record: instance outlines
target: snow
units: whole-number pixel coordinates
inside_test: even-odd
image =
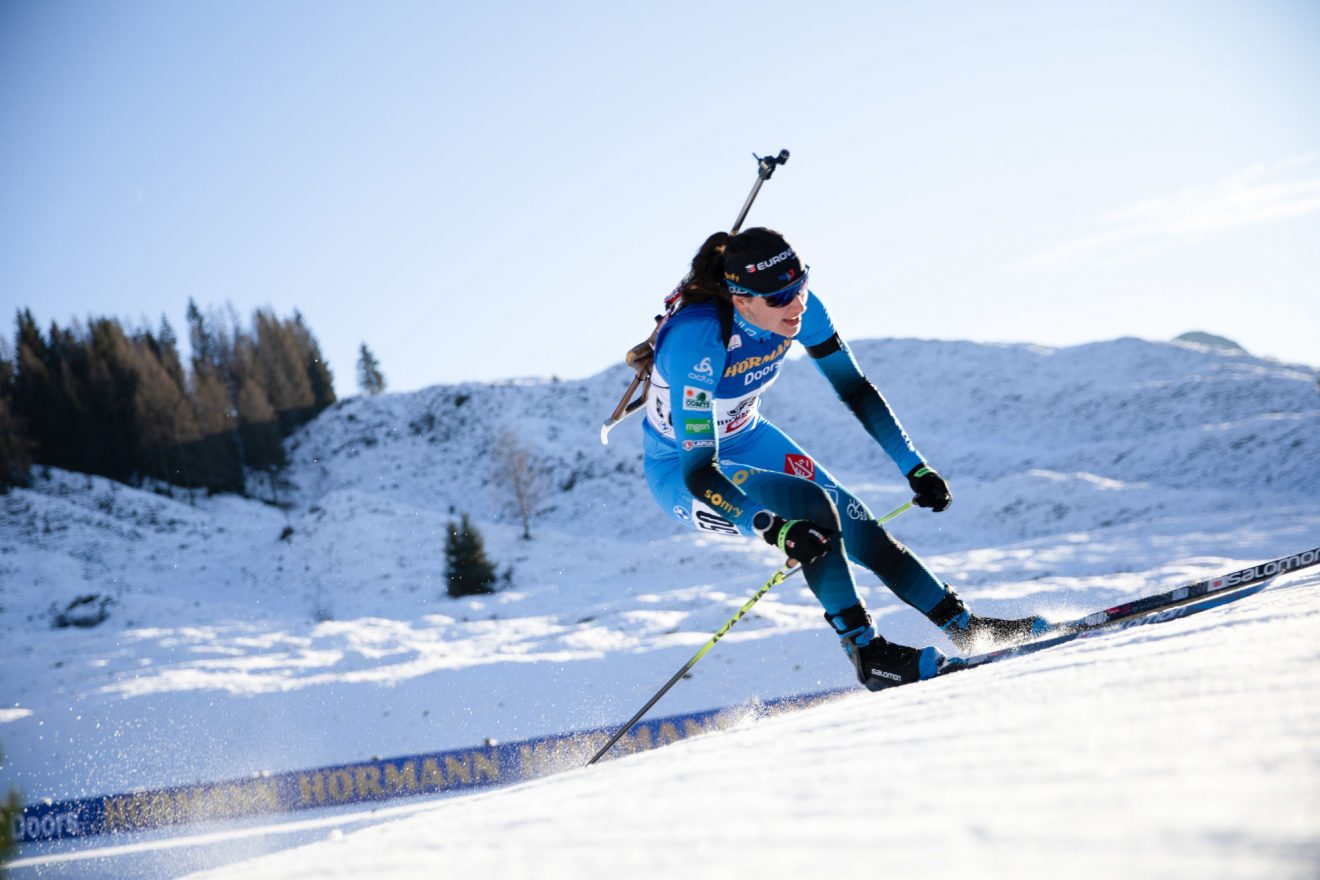
[[[585,380],[456,385],[342,402],[288,441],[292,462],[268,500],[159,494],[56,470],[0,498],[0,739],[7,756],[0,785],[18,784],[28,802],[238,777],[622,723],[774,572],[776,553],[754,542],[694,536],[666,518],[647,496],[632,422],[601,448],[597,430],[631,375],[618,368]],[[748,720],[738,729],[479,795],[23,849],[14,876],[178,876],[210,868],[223,877],[392,876],[481,868],[500,876],[767,875],[863,869],[928,876],[1315,876],[1320,865],[1320,651],[1313,647],[1320,578],[1297,573],[1260,596],[1192,617],[877,695],[860,692],[804,712]],[[1314,369],[1196,345],[1121,340],[1063,349],[904,340],[858,342],[854,351],[932,464],[951,479],[956,503],[946,514],[906,513],[891,528],[981,611],[1066,616],[1320,544],[1320,401]],[[795,578],[768,594],[652,712],[658,716],[850,685],[852,674],[804,584]],[[907,500],[907,485],[805,362],[789,364],[765,411],[881,513]],[[515,508],[493,485],[487,441],[519,426],[554,486],[523,542]],[[492,596],[457,601],[442,595],[445,523],[469,512],[509,583]],[[861,590],[888,638],[952,649],[928,624],[861,571]],[[108,621],[92,629],[49,627],[55,612],[89,594],[111,598]]]

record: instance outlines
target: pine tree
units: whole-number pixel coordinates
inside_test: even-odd
[[[167,318],[162,315],[160,327],[154,340],[148,336],[159,360],[169,376],[182,391],[185,387],[185,377],[181,361],[177,349],[177,336]]]
[[[282,435],[288,435],[313,417],[315,399],[303,357],[294,334],[292,322],[281,321],[271,311],[258,309],[253,316],[255,331],[253,368],[279,421]]]
[[[294,337],[299,347],[314,396],[314,409],[317,414],[336,402],[333,381],[333,375],[319,348],[319,344],[307,324],[301,312],[295,309],[292,327]]]
[[[212,324],[196,305],[195,301],[189,298],[186,314],[189,330],[189,341],[191,346],[194,370],[200,365],[214,367],[219,365],[219,351]]]
[[[449,521],[445,550],[447,591],[449,596],[456,598],[472,595],[493,593],[497,577],[495,565],[485,556],[483,539],[472,525],[467,514],[462,514],[460,525]]]
[[[48,347],[29,309],[18,312],[16,323],[14,372],[10,399],[14,416],[25,423],[40,458],[40,453],[52,445],[59,433],[62,407],[57,382],[49,370],[50,355]]]
[[[82,404],[77,411],[77,418],[84,427],[76,428],[80,455],[91,456],[90,463],[75,469],[102,475],[125,483],[141,472],[139,452],[142,446],[141,422],[137,419],[135,402],[141,382],[135,366],[136,354],[118,322],[113,319],[99,318],[92,321],[85,336],[86,363],[85,372],[77,375],[80,385],[70,395]],[[78,330],[69,331],[71,351],[78,348]],[[102,442],[90,445],[84,438],[97,437]]]
[[[26,485],[30,475],[32,441],[28,433],[25,420],[15,413],[12,402],[15,368],[6,341],[0,337],[0,493],[9,487]]]
[[[359,388],[363,393],[374,395],[382,393],[386,387],[386,379],[380,368],[379,362],[364,341],[360,348],[360,353],[357,365],[357,375]]]
[[[239,434],[242,441],[244,462],[248,467],[258,470],[276,470],[285,464],[279,425],[264,388],[254,377],[245,377],[236,399],[240,423]]]
[[[189,399],[201,439],[192,451],[193,466],[191,470],[198,485],[217,491],[241,492],[243,488],[242,457],[238,438],[235,411],[224,382],[215,367],[195,362],[191,381]]]
[[[196,485],[192,472],[198,465],[190,460],[189,452],[201,438],[193,411],[182,383],[182,375],[173,346],[173,341],[167,346],[148,333],[141,333],[130,343],[121,336],[120,343],[126,350],[122,356],[135,378],[133,409],[137,442],[136,467],[139,473],[180,485]],[[167,340],[173,334],[162,334]]]

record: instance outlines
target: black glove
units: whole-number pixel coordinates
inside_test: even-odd
[[[919,507],[930,508],[935,512],[941,512],[948,508],[951,503],[951,493],[945,480],[934,470],[923,464],[915,468],[907,477],[911,487],[915,494],[913,501]]]
[[[762,510],[753,520],[753,528],[759,532],[767,543],[778,548],[792,560],[800,564],[806,564],[814,561],[827,553],[832,533],[807,520],[795,520],[787,521],[767,510]],[[763,523],[767,517],[770,524]]]

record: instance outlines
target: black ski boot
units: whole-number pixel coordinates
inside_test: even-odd
[[[965,653],[982,652],[1026,642],[1045,633],[1050,626],[1044,619],[1037,616],[1014,619],[983,617],[970,612],[960,598],[950,589],[945,598],[926,616],[944,632],[959,650]]]
[[[945,659],[943,653],[934,647],[914,648],[888,642],[876,632],[870,616],[859,603],[835,615],[825,615],[841,639],[841,646],[852,661],[859,681],[872,692],[933,677],[937,674]]]

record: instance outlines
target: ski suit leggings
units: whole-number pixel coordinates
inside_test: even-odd
[[[946,596],[946,588],[918,558],[880,526],[866,504],[839,483],[774,424],[762,421],[754,428],[720,446],[720,469],[759,506],[768,508],[786,519],[807,519],[839,533],[833,542],[841,541],[847,557],[871,570],[901,599],[925,614]],[[685,484],[678,455],[656,455],[649,444],[644,467],[653,498],[672,516],[696,528],[735,534],[738,528],[726,520],[714,520],[714,512],[704,502],[695,500]],[[803,568],[809,587],[829,615],[860,603],[855,583],[843,553],[831,552]],[[784,473],[789,469],[810,474],[810,478]]]

